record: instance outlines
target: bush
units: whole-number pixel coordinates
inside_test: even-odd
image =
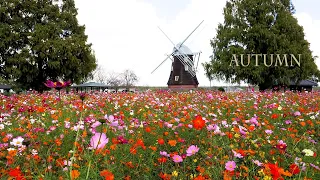
[[[218,90],[218,91],[225,92],[224,88],[223,87],[219,87]]]

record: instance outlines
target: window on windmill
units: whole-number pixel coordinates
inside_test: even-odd
[[[178,81],[179,80],[179,76],[175,76],[175,81]]]

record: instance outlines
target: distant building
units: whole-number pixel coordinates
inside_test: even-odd
[[[6,91],[9,92],[10,91],[12,87],[10,85],[0,84],[0,92],[2,93]]]
[[[78,90],[82,91],[84,90],[85,91],[102,91],[108,88],[108,86],[104,84],[95,82],[86,82],[88,83],[84,83],[79,85],[74,85],[70,87],[76,89],[76,92],[80,91]]]
[[[291,91],[306,91],[311,92],[313,88],[313,87],[317,87],[318,85],[318,83],[311,80],[303,80],[301,81],[297,84],[296,85],[293,81],[291,82],[289,87]]]

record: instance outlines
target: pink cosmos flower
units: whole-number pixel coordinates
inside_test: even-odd
[[[285,123],[286,124],[290,124],[293,123],[289,120],[286,120]]]
[[[235,161],[228,161],[225,165],[226,170],[230,171],[234,171],[235,167],[236,169],[236,165]]]
[[[90,126],[93,128],[95,128],[101,125],[102,124],[98,121],[97,121]]]
[[[261,166],[264,164],[262,163],[258,160],[252,160],[253,163],[260,167]]]
[[[234,157],[240,158],[244,158],[243,157],[240,153],[235,152],[237,151],[232,150],[232,151],[234,155]]]
[[[105,133],[96,133],[95,135],[91,137],[90,144],[90,146],[94,149],[101,149],[107,144],[109,139],[107,138]]]
[[[187,152],[187,156],[191,156],[198,152],[199,150],[199,148],[197,146],[193,145],[192,145],[185,151]]]
[[[183,158],[179,155],[174,155],[172,158],[175,163],[179,163],[183,161]]]
[[[207,128],[208,131],[211,131],[215,129],[213,125],[208,125]]]
[[[160,151],[160,155],[168,157],[170,157],[170,155],[165,151]]]
[[[272,134],[274,132],[271,130],[266,130],[264,131],[268,134]]]
[[[297,110],[294,114],[294,116],[300,116],[302,114],[298,111]]]

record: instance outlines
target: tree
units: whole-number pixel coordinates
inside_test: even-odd
[[[136,74],[131,70],[125,70],[122,75],[123,76],[123,80],[124,86],[128,87],[127,88],[135,85],[135,84],[138,80],[138,78]]]
[[[120,79],[121,74],[118,74],[114,72],[111,73],[110,72],[107,78],[107,85],[111,86],[117,91],[120,85],[121,87],[123,84],[123,82],[121,78]]]
[[[207,63],[208,64],[203,63],[204,68],[206,77],[208,78],[210,83],[210,87],[211,87],[211,83],[214,77],[213,74],[211,67],[211,65]]]
[[[309,44],[304,37],[303,27],[301,27],[293,16],[294,12],[294,7],[290,0],[229,0],[224,9],[224,23],[218,25],[216,37],[211,40],[211,45],[213,48],[214,56],[209,63],[205,63],[204,67],[210,65],[214,76],[217,80],[229,81],[232,83],[243,81],[254,85],[258,85],[261,91],[268,88],[275,84],[279,84],[288,85],[293,79],[297,84],[301,79],[309,78],[313,75],[319,76],[319,71],[315,63],[315,59],[312,54],[309,48]],[[272,64],[272,58],[267,58],[265,63],[263,58],[258,55],[258,64],[252,54],[264,54],[268,57],[278,54],[285,56],[285,54],[292,54],[296,57],[301,54],[300,66],[297,64],[286,66],[276,66],[274,62],[271,67],[265,66]],[[233,59],[237,54],[240,62],[240,54],[244,54],[243,66],[232,62]],[[251,56],[251,64],[249,60],[246,55]]]
[[[100,83],[105,84],[107,82],[107,78],[105,74],[106,70],[105,72],[105,69],[100,65],[99,64],[93,73],[93,80]]]
[[[75,6],[74,0],[27,0],[23,1],[11,0],[0,1],[0,76],[15,82],[17,85],[27,89],[31,88],[42,92],[45,88],[44,83],[48,78],[54,81],[59,80],[70,80],[74,83],[79,83],[84,81],[92,76],[92,72],[96,67],[96,62],[94,53],[91,48],[91,44],[86,44],[87,38],[85,34],[85,26],[79,26],[77,19],[77,10]]]

